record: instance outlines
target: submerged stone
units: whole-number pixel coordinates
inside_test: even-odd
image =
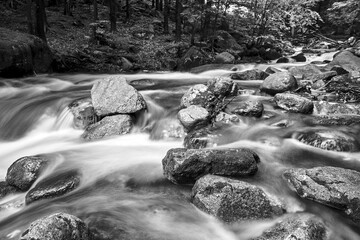
[[[239,103],[238,103],[235,109],[232,110],[231,113],[243,116],[250,116],[257,117],[261,117],[263,112],[264,108],[263,104],[259,101],[244,101]]]
[[[260,188],[254,185],[241,181],[223,177],[212,175],[207,175],[197,180],[192,190],[192,197],[191,197],[193,204],[203,211],[212,215],[226,222],[236,222],[241,220],[258,219],[266,219],[281,215],[285,212],[282,203],[277,198],[266,193]]]
[[[95,123],[98,121],[98,117],[95,113],[95,110],[93,106],[90,98],[85,98],[87,99],[80,99],[73,102],[69,105],[69,108],[74,117],[74,122],[75,128],[80,129],[85,129],[90,125]]]
[[[29,191],[26,196],[25,199],[26,204],[28,204],[41,200],[45,199],[54,198],[64,195],[72,191],[78,187],[80,183],[80,175],[78,171],[75,170],[56,174],[41,180],[38,184]]]
[[[88,228],[84,222],[80,219],[72,215],[64,213],[57,213],[41,218],[31,223],[29,227],[21,234],[20,240],[82,240],[90,240],[91,236]]]
[[[295,190],[300,197],[315,201],[320,203],[344,211],[355,223],[360,223],[360,191],[359,187],[360,183],[360,172],[348,169],[333,167],[317,167],[310,169],[305,169],[301,168],[297,169],[292,169],[285,171],[284,176],[291,188]]]
[[[227,149],[195,149],[175,148],[168,151],[165,157],[162,161],[164,174],[169,180],[177,184],[187,184],[194,183],[198,178],[207,174],[213,174],[227,176],[241,177],[254,175],[257,171],[257,164],[260,161],[258,155],[249,149],[241,148],[237,149],[233,148]]]
[[[263,80],[269,76],[269,73],[265,72],[261,70],[255,69],[251,69],[253,70],[247,70],[242,72],[238,72],[231,74],[231,79],[238,80]]]

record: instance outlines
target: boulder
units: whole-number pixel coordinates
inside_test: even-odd
[[[344,50],[335,55],[333,61],[327,65],[329,66],[327,67],[332,67],[337,65],[342,67],[344,69],[349,72],[354,71],[360,71],[360,58],[356,56],[352,53],[350,51]]]
[[[80,175],[78,171],[72,170],[74,171],[69,171],[55,174],[43,179],[34,187],[27,193],[25,199],[25,203],[28,204],[41,200],[46,199],[59,197],[67,193],[72,191],[78,187],[80,183]]]
[[[266,49],[266,51],[260,55],[262,56],[264,60],[275,60],[282,57],[282,54],[278,51],[274,49],[270,48],[271,49]]]
[[[219,77],[213,79],[208,81],[207,84],[208,89],[219,101],[223,100],[223,98],[231,96],[236,96],[238,93],[238,87],[236,83],[230,79]],[[210,101],[213,99],[207,99]]]
[[[317,74],[313,74],[313,75],[307,78],[307,80],[310,80],[314,82],[317,81],[321,80],[326,81],[330,80],[331,79],[337,75],[337,72],[335,71],[328,71],[326,72],[322,72]]]
[[[294,213],[292,214],[288,214],[283,217],[270,228],[264,231],[260,237],[253,238],[252,240],[315,240],[329,240],[330,230],[326,226],[323,220],[315,215],[308,213]]]
[[[92,102],[90,98],[85,98],[87,99],[81,99],[73,101],[69,106],[68,106],[70,110],[74,117],[74,125],[76,129],[85,129],[90,125],[95,123],[98,121],[98,117],[95,112],[95,110],[92,104]]]
[[[10,185],[6,182],[5,181],[1,181],[0,184],[0,199],[1,199],[7,196],[8,195],[15,193],[22,191],[21,190],[15,187]]]
[[[29,227],[21,234],[20,240],[69,240],[90,240],[91,236],[88,228],[84,222],[80,219],[72,215],[64,213],[57,213],[41,218],[31,223]]]
[[[299,53],[290,57],[295,60],[297,62],[306,62],[306,58],[304,54],[305,53]]]
[[[358,144],[357,140],[353,137],[346,134],[340,131],[332,130],[306,130],[308,131],[298,132],[294,134],[294,135],[297,140],[311,146],[326,150],[346,152],[352,152],[358,150]]]
[[[131,130],[133,126],[132,116],[125,114],[117,114],[119,115],[108,116],[104,118],[100,121],[87,127],[85,131],[82,135],[81,137],[86,140],[90,141],[91,140],[96,140],[101,139],[107,137],[116,136],[125,134],[130,133]]]
[[[215,63],[225,64],[229,64],[234,63],[235,59],[235,57],[231,54],[227,52],[223,52],[218,54],[215,56]]]
[[[275,62],[278,63],[292,63],[296,62],[296,60],[292,58],[288,57],[281,57]]]
[[[49,71],[51,67],[52,59],[52,54],[47,44],[39,38],[33,35],[16,32],[10,30],[5,28],[0,28],[0,77],[19,77],[30,74],[37,73],[44,73]]]
[[[281,72],[281,70],[277,68],[270,66],[266,68],[265,72],[269,74],[269,75],[274,73]]]
[[[191,105],[190,107],[183,109],[178,112],[178,118],[186,130],[189,131],[196,128],[207,125],[209,121],[209,112],[204,108],[200,106],[196,105]]]
[[[277,106],[281,108],[291,112],[302,113],[306,114],[308,113],[312,113],[313,109],[314,106],[312,101],[304,97],[299,96],[294,94],[286,93],[279,93],[275,95],[274,100]]]
[[[324,101],[317,101],[315,102],[314,103],[314,112],[318,114],[325,115],[332,115],[336,114],[341,115],[345,115],[349,114],[354,115],[360,115],[360,104],[355,104],[335,103],[331,103]]]
[[[241,181],[223,177],[212,175],[207,175],[197,180],[192,190],[192,194],[191,198],[194,205],[205,212],[218,218],[226,222],[233,223],[241,220],[266,219],[281,215],[285,212],[282,205],[278,199],[265,193],[260,187]]]
[[[181,107],[188,107],[192,105],[199,105],[204,107],[205,106],[208,99],[209,92],[207,86],[203,84],[197,84],[192,87],[185,93],[181,99]]]
[[[207,174],[213,174],[225,176],[241,177],[254,175],[257,171],[257,164],[260,161],[258,155],[249,149],[244,148],[234,149],[236,148],[224,149],[195,149],[175,148],[169,150],[162,161],[164,174],[169,180],[177,184],[190,184],[195,182],[199,178]]]
[[[302,79],[308,79],[312,77],[313,75],[320,74],[322,73],[320,69],[316,65],[312,64],[307,64],[307,65],[291,67],[289,70],[289,73],[297,78]]]
[[[49,159],[45,156],[41,155],[35,156],[29,156],[23,157],[17,160],[8,168],[6,178],[6,182],[10,185],[15,187],[23,191],[27,191],[37,179],[45,168],[46,168],[49,163]]]
[[[291,188],[295,190],[300,197],[315,201],[320,203],[343,211],[356,223],[360,223],[360,191],[359,187],[360,183],[360,172],[348,169],[333,167],[318,167],[310,169],[292,169],[285,171],[284,176]]]
[[[263,112],[264,108],[263,104],[259,101],[243,101],[239,103],[238,103],[236,107],[232,111],[231,109],[231,113],[239,115],[246,116],[261,117]]]
[[[253,70],[247,70],[242,72],[238,72],[231,74],[231,79],[238,80],[263,80],[269,76],[269,74],[261,70],[255,69],[251,69]]]
[[[125,78],[116,76],[112,76],[95,82],[91,90],[91,95],[92,101],[95,111],[98,116],[103,116],[115,114],[123,114],[134,113],[146,108],[146,104],[144,99],[140,93],[133,87],[127,83]]]
[[[266,78],[260,87],[261,91],[274,95],[277,93],[281,93],[287,91],[293,90],[297,88],[298,86],[297,82],[294,76],[286,72],[280,72],[272,74]]]
[[[201,65],[204,65],[210,62],[210,59],[208,55],[199,48],[194,46],[190,48],[186,53],[179,61],[178,66],[179,66],[179,70],[185,71],[195,67],[197,67]]]

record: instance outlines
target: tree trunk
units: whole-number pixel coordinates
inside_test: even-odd
[[[71,0],[64,0],[64,15],[72,16],[71,7]]]
[[[155,0],[155,9],[158,10],[159,10],[159,0]]]
[[[109,14],[111,26],[111,32],[115,32],[117,31],[116,24],[116,20],[117,20],[116,16],[116,12],[117,8],[115,0],[109,0],[109,6],[110,14]]]
[[[33,24],[32,9],[32,0],[27,0],[27,7],[26,12],[27,20],[28,30],[29,34],[34,34]]]
[[[164,33],[167,34],[169,33],[169,0],[164,0]]]
[[[163,11],[163,0],[160,0],[159,3],[159,10],[162,11]]]
[[[130,0],[126,0],[126,20],[127,22],[130,18]]]
[[[206,4],[205,9],[206,13],[205,14],[203,28],[201,40],[204,41],[206,41],[208,37],[209,33],[210,24],[211,20],[211,13],[208,11],[210,10],[212,5],[212,1],[208,0]]]
[[[175,37],[176,41],[180,41],[181,39],[181,14],[180,16],[181,12],[181,0],[176,0],[176,7],[175,5],[176,11],[176,20]]]
[[[152,8],[156,7],[155,6],[155,0],[152,0]]]
[[[45,33],[45,21],[44,21],[46,17],[45,9],[44,0],[36,0],[36,35],[44,41],[47,42],[46,36]]]
[[[94,12],[93,18],[94,16],[94,21],[97,21],[98,19],[98,9],[97,0],[93,0],[93,5],[94,11],[93,14]]]

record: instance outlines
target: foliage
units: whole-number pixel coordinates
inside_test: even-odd
[[[347,1],[338,1],[332,4],[332,6],[328,9],[327,10],[327,18],[328,16],[330,22],[334,25],[341,26],[345,24],[350,25],[357,21],[360,21],[360,2],[357,0],[349,0]]]

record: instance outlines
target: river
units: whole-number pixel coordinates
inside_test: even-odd
[[[56,212],[65,212],[75,215],[83,220],[90,226],[97,226],[104,239],[123,239],[216,240],[244,240],[258,236],[267,228],[273,224],[275,220],[241,222],[231,225],[226,225],[199,210],[190,203],[191,186],[180,186],[172,184],[163,177],[161,161],[170,148],[181,147],[183,139],[157,139],[164,127],[159,122],[164,119],[175,119],[181,97],[190,86],[196,83],[204,83],[215,76],[220,76],[231,72],[225,69],[209,71],[197,74],[187,73],[147,73],[124,76],[139,90],[146,100],[149,110],[141,116],[131,134],[93,142],[84,142],[80,137],[83,131],[74,129],[72,115],[67,106],[74,100],[90,96],[90,90],[93,82],[108,75],[71,74],[67,75],[42,75],[19,79],[0,79],[0,179],[5,179],[7,168],[20,157],[45,153],[50,154],[56,161],[38,180],[61,171],[76,169],[81,172],[81,183],[79,188],[63,197],[36,202],[28,206],[24,204],[25,193],[12,195],[0,200],[0,239],[17,239],[31,222],[43,216]],[[293,132],[310,127],[299,116],[274,109],[271,104],[266,104],[270,97],[251,95],[253,89],[257,89],[261,81],[237,81],[244,90],[243,94],[234,102],[246,99],[261,99],[265,104],[265,110],[276,117],[257,119],[242,117],[239,123],[225,129],[220,130],[214,135],[213,146],[232,147],[247,147],[253,149],[260,157],[259,172],[253,177],[245,180],[262,187],[270,193],[275,194],[286,202],[292,211],[307,211],[322,217],[334,232],[337,239],[360,240],[360,229],[348,220],[339,212],[316,203],[301,199],[288,188],[282,177],[283,170],[290,167],[338,166],[360,170],[360,152],[348,153],[327,151],[307,146],[291,138]],[[280,128],[272,125],[286,118],[291,124],[286,128]],[[256,68],[263,69],[268,66],[249,64],[240,66],[242,70]],[[359,135],[360,129],[342,129]],[[146,131],[152,125],[152,131]]]

